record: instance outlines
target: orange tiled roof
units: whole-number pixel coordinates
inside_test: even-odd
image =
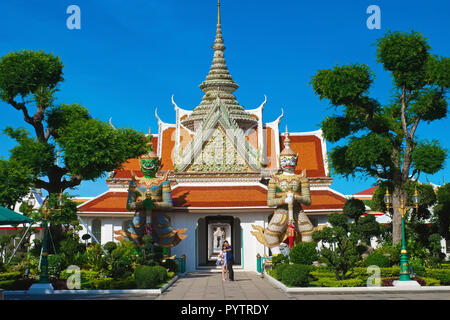
[[[161,170],[173,170],[173,164],[172,153],[175,143],[175,132],[176,128],[168,128],[162,132],[162,138],[161,161]]]
[[[314,135],[300,136],[291,135],[290,138],[291,142],[290,147],[294,152],[298,153],[299,157],[297,165],[295,172],[300,173],[304,169],[306,169],[306,173],[308,177],[326,177],[323,155],[322,150],[322,143],[319,137]],[[283,149],[285,136],[280,136],[280,148]]]
[[[328,190],[311,190],[311,206],[303,206],[303,210],[319,210],[338,209],[342,209],[347,199],[339,195]]]
[[[78,208],[78,212],[82,213],[83,212],[110,212],[114,213],[119,212],[127,212],[126,206],[128,194],[127,192],[108,192],[103,194],[89,202],[83,204]]]
[[[291,149],[299,154],[299,160],[296,169],[296,173],[300,173],[305,168],[308,177],[324,177],[326,176],[322,151],[322,143],[319,137],[314,135],[302,136],[291,135]],[[175,143],[175,128],[167,128],[162,134],[162,140],[163,146],[161,150],[161,171],[173,170],[173,163],[172,154]],[[139,165],[138,159],[129,159],[120,169],[116,170],[114,178],[130,178],[132,170],[136,176],[142,176]],[[266,148],[269,161],[267,168],[276,168],[276,163],[275,141],[274,132],[270,127],[266,127]],[[192,138],[189,135],[183,134],[181,143],[184,147]],[[248,139],[251,144],[256,144],[258,134],[254,133]],[[155,151],[159,142],[157,137],[153,137],[153,142]],[[280,136],[280,148],[283,149],[284,136]]]
[[[361,191],[353,195],[354,196],[358,197],[359,196],[372,196],[375,191],[378,187],[379,186],[376,186],[372,187],[368,189]]]
[[[217,186],[191,187],[181,186],[176,188],[172,191],[172,195],[174,207],[242,207],[267,206],[267,191],[265,188],[258,186]]]
[[[172,196],[174,207],[182,208],[197,207],[226,208],[247,207],[267,207],[267,190],[261,186],[206,186],[202,187],[184,186],[180,186],[172,190]],[[79,212],[127,212],[126,208],[127,192],[108,192],[95,199],[78,207]],[[311,190],[312,204],[303,208],[306,210],[313,210],[342,209],[346,199],[328,190]]]

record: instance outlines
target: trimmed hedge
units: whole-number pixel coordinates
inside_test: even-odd
[[[273,267],[271,274],[269,274],[277,280],[281,281],[282,275],[283,270],[290,264],[286,263],[282,263],[284,264],[278,264],[274,269]]]
[[[137,287],[136,283],[133,278],[126,279],[122,279],[104,278],[102,279],[98,279],[87,281],[89,282],[82,283],[82,289],[101,290],[108,290],[129,289],[136,289]]]
[[[91,280],[86,282],[83,287],[87,289],[104,290],[109,290],[113,289],[113,285],[115,280],[112,278],[105,278],[101,279],[97,279]]]
[[[310,279],[310,275],[311,267],[307,265],[293,264],[285,266],[281,273],[281,282],[290,287],[304,287],[308,286]]]
[[[371,254],[365,259],[365,263],[367,267],[373,265],[375,265],[381,268],[386,268],[390,266],[390,261],[388,257],[381,253],[375,252]]]
[[[11,280],[15,280],[20,278],[21,277],[21,273],[19,272],[9,272],[7,273],[0,273],[0,281]]]
[[[318,260],[318,253],[316,247],[317,246],[315,242],[298,242],[292,249],[289,254],[290,261],[294,264],[311,265],[314,261]]]
[[[437,280],[439,280],[441,285],[450,285],[450,273],[437,273],[433,275],[430,277]]]
[[[439,279],[431,278],[423,278],[423,279],[425,282],[425,286],[439,286],[441,285],[441,281]]]
[[[366,285],[366,284],[363,279],[357,278],[352,279],[340,280],[332,279],[328,277],[323,277],[325,278],[320,278],[317,280],[310,283],[313,285],[319,287],[362,287]]]
[[[137,266],[134,274],[136,283],[137,284],[137,288],[142,289],[157,288],[161,284],[167,281],[168,277],[167,272],[165,268],[161,266],[152,266],[141,265]]]
[[[85,281],[95,280],[100,278],[100,273],[96,271],[86,270],[80,270],[81,281],[82,280],[87,280]],[[73,272],[69,273],[68,274],[67,270],[63,270],[61,273],[60,278],[66,280],[71,275],[73,275]]]
[[[322,278],[326,277],[331,278],[336,278],[335,273],[326,269],[315,268],[311,271],[311,275],[317,278]],[[370,276],[367,272],[367,267],[355,267],[352,271],[346,274],[346,276],[350,276],[350,274],[352,278],[366,278]],[[395,277],[400,275],[400,267],[396,266],[397,267],[380,268],[381,277]]]

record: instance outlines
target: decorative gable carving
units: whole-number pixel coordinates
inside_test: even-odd
[[[220,98],[217,98],[214,103],[208,115],[204,120],[201,127],[196,132],[194,137],[191,141],[180,153],[178,157],[175,161],[175,172],[255,172],[260,170],[259,158],[257,154],[257,150],[247,141],[242,130],[233,119],[231,119],[226,108],[222,104]]]

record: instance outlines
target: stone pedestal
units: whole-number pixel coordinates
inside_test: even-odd
[[[393,284],[394,287],[405,288],[414,288],[421,287],[421,286],[418,282],[413,280],[406,281],[402,281],[396,280],[398,281],[394,281]]]
[[[49,283],[35,283],[29,288],[28,293],[31,294],[50,294],[54,293],[54,291],[53,286]]]

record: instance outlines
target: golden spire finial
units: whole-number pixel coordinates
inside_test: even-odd
[[[148,135],[151,135],[151,128],[149,126],[149,130]]]
[[[218,23],[220,26],[221,22],[220,8],[221,2],[220,4],[220,0],[218,0]]]

